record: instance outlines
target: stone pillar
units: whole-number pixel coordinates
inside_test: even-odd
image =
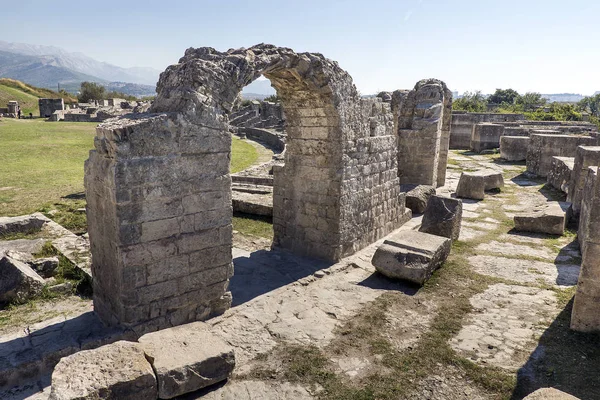
[[[437,186],[443,186],[445,182],[445,171],[447,166],[448,150],[450,135],[451,109],[451,93],[443,82],[433,79],[419,81],[412,90],[405,96],[400,96],[396,91],[393,97],[402,98],[395,112],[398,116],[398,174],[401,184],[419,184]]]
[[[504,126],[499,124],[487,123],[481,123],[474,125],[472,134],[470,147],[472,151],[479,153],[485,150],[499,148],[500,146],[500,140],[504,132]]]
[[[583,192],[579,231],[577,236],[580,242],[583,258],[571,318],[571,329],[583,332],[600,332],[600,182],[597,167],[589,167]]]
[[[227,130],[191,124],[176,115],[154,114],[135,119],[121,118],[98,125],[94,148],[85,166],[85,180],[94,292],[94,309],[107,325],[120,325],[142,333],[209,317],[221,313],[230,306],[231,298],[227,290],[229,278],[233,275],[231,246],[232,242],[232,213],[229,168],[231,137]]]

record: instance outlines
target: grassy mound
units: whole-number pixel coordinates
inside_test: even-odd
[[[14,100],[18,101],[24,115],[31,113],[35,116],[39,115],[38,100],[40,98],[64,98],[66,103],[72,103],[77,101],[76,98],[69,95],[60,94],[51,90],[28,85],[20,81],[6,78],[0,78],[0,107],[6,107],[7,102]]]

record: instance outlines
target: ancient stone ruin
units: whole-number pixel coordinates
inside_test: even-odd
[[[335,63],[318,54],[296,53],[289,49],[259,44],[251,48],[219,52],[211,48],[188,49],[182,59],[162,73],[150,114],[114,119],[98,127],[95,148],[86,164],[85,180],[88,206],[88,222],[93,262],[95,309],[105,322],[136,328],[140,333],[218,315],[230,306],[231,297],[227,290],[229,278],[233,275],[231,249],[231,179],[229,173],[231,138],[228,128],[228,116],[242,88],[262,75],[270,79],[277,91],[286,116],[287,141],[284,167],[274,168],[273,246],[298,254],[334,261],[351,254],[396,229],[409,217],[399,193],[397,140],[390,105],[378,99],[361,99],[348,74]],[[436,82],[410,97],[409,105],[431,104],[434,132],[443,131],[442,107],[447,107],[449,99],[441,91],[445,86]],[[435,170],[443,167],[437,162]]]
[[[60,111],[65,111],[65,106],[63,98],[40,98],[38,101],[39,110],[41,118],[50,118],[55,112]]]
[[[19,105],[17,101],[9,101],[6,107],[4,108],[0,108],[0,117],[2,117],[17,118],[20,109]]]

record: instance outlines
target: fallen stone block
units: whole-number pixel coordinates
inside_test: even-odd
[[[501,190],[504,186],[504,181],[502,173],[497,171],[491,170],[481,170],[474,173],[484,177],[485,184],[484,189],[485,191],[494,190]]]
[[[530,139],[529,136],[502,136],[500,139],[500,153],[502,158],[508,161],[525,161],[527,156],[527,151]]]
[[[24,215],[26,216],[8,217],[0,217],[0,236],[17,233],[30,233],[38,231],[41,229],[45,222],[43,219],[41,219],[34,215]]]
[[[486,184],[484,176],[471,172],[463,172],[460,177],[456,192],[457,197],[473,199],[478,200],[483,200],[485,195],[485,190]]]
[[[428,280],[436,269],[440,267],[449,255],[451,246],[451,239],[411,230],[403,231],[387,240],[377,249],[372,259],[372,263],[379,272],[390,278],[406,280],[422,285]]]
[[[66,282],[52,286],[49,286],[47,290],[51,293],[58,294],[68,294],[73,292],[73,284],[70,282]]]
[[[272,194],[248,193],[234,190],[232,193],[232,203],[233,211],[254,215],[269,216],[273,216],[273,198]]]
[[[46,239],[19,239],[15,240],[0,240],[0,255],[6,253],[10,251],[16,251],[27,254],[34,254],[42,251],[43,247],[46,242]]]
[[[458,240],[460,232],[462,217],[462,200],[434,195],[430,197],[427,205],[419,231],[448,238],[454,240]]]
[[[41,277],[26,264],[10,257],[5,256],[0,259],[0,303],[8,303],[13,302],[22,303],[41,292],[45,282],[43,278]]]
[[[147,334],[140,338],[139,342],[151,363],[156,373],[158,382],[158,394],[161,399],[170,399],[214,384],[227,379],[235,365],[235,357],[232,347],[210,331],[210,326],[202,322],[196,322]]]
[[[567,220],[565,211],[559,202],[553,202],[546,205],[533,209],[531,212],[515,215],[514,219],[515,229],[518,231],[542,233],[558,235],[562,235],[564,233],[565,225]]]
[[[82,351],[61,359],[52,373],[52,382],[49,400],[94,399],[153,400],[157,398],[157,389],[156,378],[151,366],[139,344],[124,341],[120,341],[91,350]]]
[[[540,388],[527,396],[522,400],[580,400],[576,397],[561,391],[554,388]]]
[[[430,196],[436,193],[435,187],[428,185],[401,185],[400,190],[402,192],[406,192],[406,198],[405,203],[406,207],[410,209],[413,213],[422,214],[425,210]]]

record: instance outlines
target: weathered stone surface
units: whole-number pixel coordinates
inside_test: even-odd
[[[306,389],[299,385],[285,382],[243,381],[234,381],[216,390],[202,395],[199,399],[206,400],[309,400],[314,398]]]
[[[406,198],[405,203],[406,207],[410,209],[414,213],[418,214],[422,214],[425,210],[430,196],[435,194],[436,191],[434,187],[429,185],[401,185],[401,191],[406,193]]]
[[[542,177],[547,177],[551,167],[552,157],[556,156],[569,157],[575,157],[578,146],[596,146],[599,138],[590,136],[538,133],[531,134],[527,156],[527,171]]]
[[[52,286],[49,286],[47,290],[52,293],[61,294],[68,294],[73,292],[73,284],[70,282],[66,282]]]
[[[560,203],[556,202],[550,202],[549,204],[532,210],[530,212],[519,215],[515,215],[514,220],[516,231],[545,233],[549,234],[560,235],[564,233],[566,222],[566,213]]]
[[[458,185],[456,191],[456,196],[459,197],[472,199],[479,200],[483,200],[485,196],[486,179],[483,175],[471,172],[463,172],[460,177]]]
[[[161,399],[168,399],[206,387],[227,379],[235,365],[235,359],[232,347],[222,339],[211,332],[209,326],[202,322],[196,322],[144,335],[139,339],[139,343],[149,359],[156,374],[158,385],[158,394]]]
[[[18,302],[20,303],[25,301],[39,293],[42,289],[44,284],[44,280],[26,264],[10,257],[5,256],[0,259],[0,303]]]
[[[238,191],[232,191],[232,206],[234,212],[238,212],[255,215],[268,216],[273,216],[273,199],[272,194],[268,194],[250,193]]]
[[[594,167],[600,165],[600,146],[579,146],[576,151],[576,153],[570,181],[568,183],[569,191],[567,194],[567,201],[572,203],[572,208],[574,216],[579,216],[581,209],[581,205],[585,183],[589,167]]]
[[[480,153],[485,150],[492,149],[500,148],[500,139],[504,132],[504,126],[499,124],[487,123],[479,123],[474,126],[471,140],[470,147],[474,152]]]
[[[12,233],[30,233],[38,231],[41,229],[45,222],[44,220],[38,218],[34,215],[24,215],[26,216],[8,217],[0,217],[0,236]]]
[[[418,82],[410,92],[402,91],[396,91],[392,96],[392,105],[398,128],[398,174],[401,184],[407,184],[431,185],[436,187],[443,186],[445,182],[450,132],[452,95],[444,82],[434,79],[426,79]]]
[[[541,388],[530,394],[522,400],[578,400],[580,399],[569,394],[554,388]]]
[[[485,184],[484,189],[485,191],[494,190],[501,190],[504,186],[504,181],[503,177],[502,172],[486,169],[487,170],[482,170],[474,172],[474,174],[483,176]]]
[[[124,341],[120,341],[92,350],[85,350],[64,358],[57,364],[52,375],[52,385],[49,400],[93,400],[98,399],[141,400],[153,400],[157,398],[157,389],[156,380],[152,368],[139,344]]]
[[[32,259],[29,263],[32,269],[36,271],[41,277],[48,278],[54,276],[55,272],[59,265],[59,261],[58,257],[54,256],[55,257],[48,257],[44,258]]]
[[[378,248],[373,257],[372,263],[379,272],[390,278],[407,280],[421,285],[428,280],[435,270],[440,267],[450,253],[451,240],[443,237],[415,231],[402,231],[388,239]]]
[[[505,136],[500,137],[500,153],[502,158],[508,161],[525,161],[527,156],[527,151],[530,139],[529,136]],[[505,127],[505,131],[507,130]]]
[[[46,241],[43,239],[19,239],[15,240],[8,240],[4,241],[0,240],[0,255],[10,251],[16,251],[22,253],[29,254],[33,254],[41,251]]]
[[[574,167],[574,162],[576,160],[572,157],[560,157],[556,156],[552,158],[550,170],[547,177],[547,182],[555,188],[565,193],[569,193],[569,185]]]
[[[422,224],[419,231],[456,240],[459,238],[462,219],[462,200],[435,195],[430,197],[423,217]]]

